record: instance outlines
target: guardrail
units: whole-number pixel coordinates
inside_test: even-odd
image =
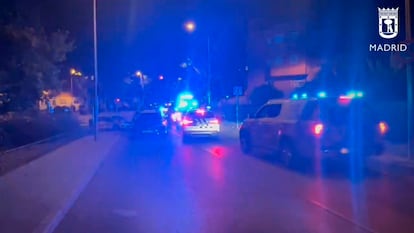
[[[68,135],[68,133],[62,133],[50,137],[27,144],[20,146],[5,150],[1,151],[0,152],[0,156],[4,154],[5,154],[19,150],[23,149],[36,145],[53,140],[61,138]]]
[[[34,160],[38,159],[52,151],[83,136],[87,135],[86,131],[72,131],[70,132],[62,133],[49,137],[24,145],[1,151],[0,154],[0,176],[4,175],[11,171],[20,167]]]

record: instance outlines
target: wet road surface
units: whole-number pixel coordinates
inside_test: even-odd
[[[290,170],[280,165],[271,157],[244,155],[240,151],[236,136],[224,135],[218,140],[196,140],[188,144],[183,144],[177,134],[173,134],[170,138],[163,140],[131,140],[125,135],[111,152],[88,185],[57,227],[55,232],[105,232],[186,233],[221,233],[318,232],[400,232],[414,232],[414,184],[411,180],[403,178],[393,178],[371,173],[365,173],[357,178],[355,172],[339,171],[334,170],[322,175],[319,169],[313,169],[317,172],[305,172],[300,170]]]

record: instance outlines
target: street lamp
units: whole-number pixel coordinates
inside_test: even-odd
[[[144,87],[144,80],[145,76],[141,71],[137,71],[135,74],[137,78],[138,77],[140,80],[140,84],[143,89]]]
[[[407,89],[407,111],[408,123],[407,127],[408,131],[407,130],[408,142],[408,158],[411,159],[412,147],[411,149],[412,143],[411,139],[413,138],[412,132],[413,124],[412,120],[413,116],[413,110],[412,103],[414,94],[413,93],[413,88],[412,65],[410,61],[409,61],[406,66]],[[411,13],[410,0],[405,0],[405,21],[406,39],[408,43],[410,42],[412,37],[411,32]]]
[[[189,32],[193,32],[195,30],[196,26],[194,22],[190,21],[189,21],[185,23],[185,30]]]
[[[82,73],[73,68],[71,68],[70,71],[70,89],[72,96],[73,94],[73,78],[76,77],[81,77],[82,75]]]
[[[207,80],[207,95],[208,105],[211,105],[211,61],[210,40],[210,36],[208,33],[207,38]],[[185,23],[185,27],[186,31],[191,33],[195,31],[196,25],[193,21],[189,21]]]
[[[145,75],[140,71],[136,71],[135,75],[136,75],[137,78],[139,78],[140,84],[142,91],[142,100],[141,98],[142,104],[144,104],[145,90],[145,82],[144,84]]]
[[[94,94],[94,123],[94,140],[97,141],[98,123],[99,106],[98,93],[98,54],[97,49],[98,51],[97,42],[97,0],[93,0],[93,26],[94,46],[94,85],[95,89]]]

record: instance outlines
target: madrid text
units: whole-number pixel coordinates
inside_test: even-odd
[[[373,51],[386,52],[390,51],[393,52],[402,52],[407,51],[408,47],[406,44],[400,43],[402,44],[370,44],[369,47],[369,51]]]

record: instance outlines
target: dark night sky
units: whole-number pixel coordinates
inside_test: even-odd
[[[217,4],[210,2],[206,4],[200,1],[156,0],[98,0],[99,71],[101,80],[105,81],[114,80],[119,80],[138,69],[154,75],[163,74],[177,77],[178,66],[187,56],[197,54],[200,64],[204,63],[207,30],[210,31],[213,46],[218,57],[229,67],[236,69],[245,63],[240,59],[244,57],[244,22],[242,8],[233,7],[240,4]],[[46,25],[52,30],[58,28],[68,29],[75,40],[77,48],[69,57],[69,64],[91,74],[93,70],[92,0],[73,0],[67,1],[45,0],[41,1],[19,0],[15,2],[18,11],[32,19]],[[183,23],[190,18],[197,22],[197,31],[191,35],[183,30]]]
[[[310,9],[319,9],[316,14],[326,15],[325,22],[336,22],[335,18],[342,17],[346,24],[347,18],[353,24],[358,23],[358,19],[351,20],[356,16],[364,19],[365,9],[372,9],[368,14],[375,14],[377,6],[393,7],[398,6],[404,7],[403,0],[390,0],[336,1],[318,0],[313,1],[311,8],[305,5],[297,4],[293,1],[259,0],[255,1],[241,0],[212,0],[208,1],[196,0],[98,0],[99,61],[99,72],[102,80],[111,83],[122,78],[138,69],[154,75],[160,74],[177,76],[178,64],[189,55],[193,55],[195,60],[199,59],[200,65],[204,62],[206,47],[206,36],[208,31],[211,35],[214,53],[218,69],[236,70],[245,64],[244,57],[245,24],[247,16],[273,15],[282,18],[277,14],[288,16],[297,10],[296,14],[306,17]],[[93,65],[92,0],[44,0],[40,1],[26,0],[13,1],[19,12],[29,16],[32,21],[45,25],[52,30],[59,28],[68,29],[75,40],[77,48],[69,57],[68,65],[76,67],[92,75]],[[197,30],[194,34],[190,35],[183,30],[183,22],[189,19],[194,19],[197,24]],[[372,24],[375,31],[375,20],[369,22],[362,20],[361,24]],[[348,24],[349,29],[354,28]]]

